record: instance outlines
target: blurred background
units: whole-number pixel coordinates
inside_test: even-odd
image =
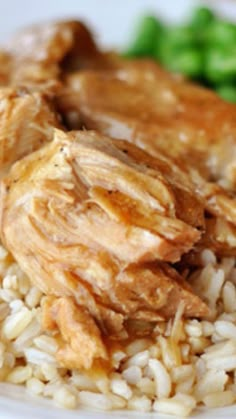
[[[236,0],[211,0],[207,1],[189,0],[82,0],[5,0],[0,0],[0,42],[3,43],[6,38],[15,30],[27,24],[33,23],[47,19],[71,17],[77,17],[87,21],[91,25],[102,44],[109,47],[125,45],[129,37],[131,28],[135,19],[140,15],[154,12],[159,16],[170,22],[178,22],[188,14],[192,8],[202,4],[206,4],[214,9],[219,10],[224,15],[228,16],[236,21]]]
[[[116,49],[126,57],[145,57],[152,58],[169,71],[181,74],[187,78],[214,90],[224,99],[236,104],[236,0],[118,0],[18,0],[0,0],[0,45],[15,31],[25,26],[40,22],[61,19],[79,19],[86,23],[95,36],[96,41],[100,48]]]

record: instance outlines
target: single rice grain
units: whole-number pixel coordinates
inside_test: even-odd
[[[151,411],[152,405],[151,401],[148,397],[144,396],[139,397],[135,396],[129,400],[127,405],[128,409],[133,410],[135,410],[139,412],[147,412]]]
[[[171,391],[171,383],[170,376],[167,371],[165,367],[159,360],[151,359],[149,361],[149,367],[151,370],[153,374],[154,379],[156,386],[156,396],[159,398],[165,398],[169,396]]]
[[[86,391],[81,391],[79,394],[79,401],[82,405],[100,410],[110,410],[113,408],[113,404],[112,400],[108,395],[102,394]]]
[[[7,339],[12,340],[18,337],[30,323],[32,319],[32,312],[25,307],[24,306],[21,310],[7,317],[3,324],[2,329],[3,336]]]
[[[154,411],[155,411],[161,414],[174,415],[181,417],[185,417],[189,415],[194,409],[196,407],[196,403],[195,399],[191,396],[184,394],[177,394],[173,397],[168,399],[166,398],[158,400],[156,400],[153,406]]]
[[[34,377],[29,379],[28,379],[26,383],[27,390],[36,395],[39,395],[43,393],[44,387],[44,383],[38,379]]]
[[[236,398],[236,397],[233,391],[227,390],[229,391],[218,392],[212,393],[205,396],[202,400],[205,405],[206,406],[210,408],[223,407],[228,406],[233,404]]]
[[[66,387],[62,387],[58,390],[57,390],[53,396],[53,399],[55,403],[57,406],[69,409],[74,409],[77,405],[77,398],[75,394]]]
[[[20,366],[14,368],[10,374],[8,374],[7,379],[8,382],[15,384],[22,384],[24,383],[31,378],[32,374],[32,368],[28,365],[24,367]]]

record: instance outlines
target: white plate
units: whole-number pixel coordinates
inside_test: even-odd
[[[143,13],[155,11],[159,16],[171,21],[179,21],[188,14],[193,6],[203,2],[196,0],[167,0],[163,1],[151,0],[53,0],[41,0],[37,2],[30,0],[0,0],[0,40],[2,41],[15,30],[25,25],[42,20],[70,17],[78,17],[88,22],[92,27],[102,45],[110,47],[117,46],[124,46],[127,41],[134,19]],[[26,417],[36,419],[68,419],[72,418],[95,419],[108,419],[112,417],[116,419],[130,419],[134,418],[141,419],[162,418],[155,413],[145,414],[134,412],[97,412],[85,410],[69,411],[56,408],[50,401],[29,395],[24,389],[18,386],[12,386],[5,383],[0,383],[0,419],[22,419]],[[227,419],[236,417],[236,406],[205,411],[200,409],[193,417],[204,419],[223,418]],[[236,20],[236,2],[232,0],[210,0],[205,2],[232,19]]]
[[[155,413],[149,413],[147,414],[136,412],[119,411],[115,412],[105,412],[91,411],[83,409],[75,410],[71,411],[58,408],[52,405],[50,401],[29,395],[22,387],[1,383],[0,386],[0,419],[23,419],[27,418],[38,419],[73,419],[77,418],[88,419],[110,419],[111,417],[115,419],[152,419],[156,418],[161,419],[183,419],[182,417],[172,416],[162,416]],[[236,407],[226,407],[228,408],[213,409],[206,411],[203,409],[199,409],[197,413],[194,413],[194,419],[214,419],[221,418],[228,419],[236,417]]]
[[[110,419],[111,417],[115,419],[169,419],[183,419],[182,417],[172,416],[162,416],[155,413],[150,413],[146,414],[132,411],[106,412],[91,411],[83,409],[69,411],[69,410],[60,409],[52,405],[50,401],[29,395],[22,387],[1,383],[0,386],[0,419],[23,419],[27,418],[38,419],[73,419],[77,418],[88,419]],[[228,408],[213,409],[206,411],[203,409],[199,409],[197,413],[194,413],[194,419],[214,419],[221,418],[228,419],[236,417],[236,407],[226,407]]]
[[[6,39],[8,35],[18,28],[36,22],[47,19],[71,17],[78,17],[88,22],[93,27],[98,38],[103,45],[114,46],[124,46],[130,32],[135,18],[145,12],[149,12],[156,11],[158,15],[168,20],[174,21],[178,21],[188,14],[191,9],[197,4],[204,3],[197,0],[123,0],[116,1],[112,0],[41,0],[37,1],[27,0],[0,0],[0,41]],[[216,9],[236,20],[236,7],[235,0],[211,0],[203,2],[209,4]]]

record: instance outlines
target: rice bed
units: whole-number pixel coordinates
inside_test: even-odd
[[[41,327],[41,303],[44,296],[27,278],[4,248],[0,248],[0,381],[23,385],[33,394],[52,399],[55,404],[61,407],[72,409],[84,406],[102,410],[127,409],[145,412],[153,411],[180,416],[189,416],[200,404],[209,408],[226,406],[236,403],[236,271],[234,258],[224,258],[219,261],[208,248],[201,253],[201,265],[189,279],[197,294],[207,302],[214,312],[212,321],[185,320],[181,319],[181,305],[174,320],[156,324],[157,335],[155,341],[144,338],[135,340],[123,349],[114,353],[112,358],[113,372],[108,374],[104,371],[95,372],[89,371],[67,370],[59,366],[55,358],[57,343],[52,333],[44,333]]]

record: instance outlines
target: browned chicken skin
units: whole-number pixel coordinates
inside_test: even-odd
[[[98,50],[91,34],[84,24],[78,21],[60,21],[62,22],[46,23],[29,27],[17,33],[10,41],[7,45],[6,50],[0,57],[1,64],[1,56],[5,67],[8,71],[8,83],[18,84],[26,81],[30,83],[43,83],[53,79],[57,79],[61,77],[66,73],[76,69],[87,68],[104,68],[112,62],[112,54],[103,54]],[[1,82],[1,72],[0,74],[0,84]]]
[[[11,67],[12,57],[5,51],[4,50],[0,50],[0,86],[5,86],[10,83],[10,77]]]
[[[184,315],[189,316],[207,316],[208,310],[204,303],[192,293],[191,289],[175,270],[164,262],[179,260],[182,254],[192,248],[195,242],[199,240],[200,234],[198,230],[181,220],[181,212],[177,215],[178,203],[175,196],[181,194],[184,185],[177,190],[166,177],[161,165],[156,161],[152,168],[147,168],[139,157],[139,150],[135,158],[135,146],[129,156],[116,147],[116,142],[92,132],[81,132],[66,134],[61,131],[56,131],[54,141],[14,165],[2,183],[1,198],[1,237],[5,245],[11,251],[21,267],[44,293],[62,297],[71,296],[78,305],[86,308],[105,334],[112,335],[117,338],[125,337],[125,321],[129,319],[152,321],[173,316],[180,302],[185,302]],[[202,221],[203,205],[195,199],[191,200],[191,191],[184,190],[188,205],[188,211],[196,212],[196,207]]]

